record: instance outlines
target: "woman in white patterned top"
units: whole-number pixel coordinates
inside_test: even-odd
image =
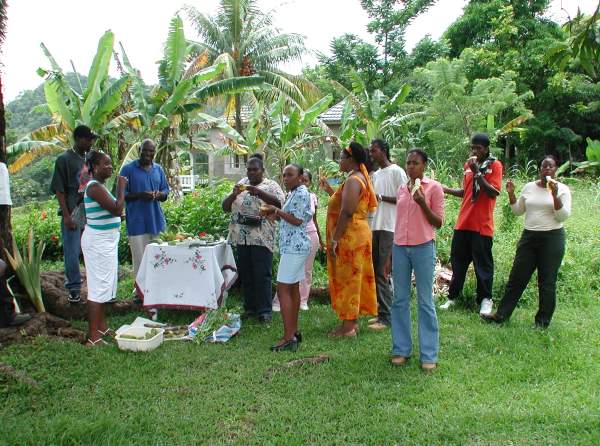
[[[87,285],[88,327],[88,335],[87,346],[93,346],[104,343],[102,336],[115,334],[108,329],[105,321],[103,304],[115,298],[116,294],[118,275],[118,245],[120,234],[121,216],[124,205],[124,192],[127,181],[125,177],[119,176],[117,183],[117,199],[110,193],[104,184],[106,180],[112,176],[113,170],[111,158],[102,152],[94,151],[89,154],[87,161],[89,170],[92,174],[92,179],[87,184],[84,195],[87,223],[82,238],[81,243],[86,269]]]
[[[222,204],[223,211],[231,213],[231,218],[228,240],[230,244],[236,246],[237,256],[237,266],[243,290],[244,304],[244,312],[242,319],[257,317],[260,323],[270,323],[272,319],[272,266],[275,232],[275,224],[260,215],[260,205],[269,204],[280,208],[285,200],[284,194],[280,186],[274,181],[264,177],[264,168],[262,154],[253,154],[247,162],[247,177],[242,179],[234,187],[232,193],[225,198]]]
[[[515,197],[515,184],[509,179],[506,186],[512,211],[516,215],[525,214],[525,228],[517,246],[516,255],[503,298],[495,314],[482,316],[486,321],[500,323],[509,319],[513,312],[533,273],[537,268],[538,274],[539,308],[535,318],[536,327],[545,328],[549,325],[555,309],[556,301],[556,284],[558,272],[565,252],[565,232],[562,224],[571,214],[571,193],[567,186],[556,181],[557,159],[551,155],[546,155],[539,165],[540,179],[526,184],[523,189],[519,198]]]

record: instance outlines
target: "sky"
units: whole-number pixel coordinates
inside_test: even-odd
[[[43,80],[35,73],[38,67],[50,67],[40,48],[41,41],[46,45],[64,71],[71,71],[71,60],[79,73],[87,74],[100,37],[109,29],[115,33],[116,42],[122,42],[133,65],[140,70],[146,83],[156,83],[157,63],[160,59],[170,20],[186,3],[212,15],[217,11],[218,0],[32,0],[10,0],[8,10],[7,36],[0,58],[2,65],[5,100],[12,101],[22,90],[35,88]],[[329,54],[329,44],[332,38],[347,33],[353,33],[372,43],[374,38],[365,30],[369,19],[360,6],[359,0],[257,0],[262,10],[273,11],[275,26],[285,32],[295,32],[306,36],[306,46],[310,51],[301,62],[283,68],[297,74],[306,65],[315,66],[317,52]],[[438,0],[437,4],[413,22],[407,31],[407,49],[411,49],[426,33],[437,39],[460,14],[468,0]],[[575,15],[578,7],[588,13],[593,12],[598,0],[553,0],[548,16],[560,23]],[[186,20],[185,31],[187,38],[194,39],[197,33]],[[112,74],[117,75],[113,66]]]

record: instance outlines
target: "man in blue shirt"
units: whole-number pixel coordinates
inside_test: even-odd
[[[146,139],[141,143],[139,151],[139,159],[128,164],[122,168],[120,175],[126,177],[128,181],[125,191],[126,209],[126,223],[127,233],[133,260],[134,275],[136,277],[146,245],[161,232],[165,230],[166,224],[164,214],[159,203],[164,201],[168,198],[169,189],[165,174],[161,166],[153,162],[156,151],[155,143],[151,139]]]

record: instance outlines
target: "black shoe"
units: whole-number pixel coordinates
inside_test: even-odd
[[[8,324],[8,326],[18,326],[23,324],[31,319],[31,316],[28,314],[15,314],[11,321]]]
[[[115,296],[114,298],[113,298],[108,301],[104,303],[108,304],[113,304],[119,301],[118,300]]]
[[[77,304],[81,302],[80,293],[79,291],[70,291],[68,297],[68,302],[71,304]]]
[[[295,336],[296,339],[298,343],[301,343],[302,341],[302,335],[300,331],[296,331],[294,336]]]
[[[505,322],[505,319],[500,316],[496,313],[492,314],[480,314],[480,317],[485,321],[489,323],[501,324]]]
[[[268,314],[264,315],[259,315],[258,318],[259,323],[264,324],[270,324],[272,321],[272,315]]]
[[[255,317],[255,314],[248,312],[244,312],[240,317],[242,321],[245,321]]]
[[[298,341],[295,337],[291,340],[285,341],[283,343],[275,345],[270,348],[270,350],[274,352],[287,351],[296,351],[298,348]]]
[[[535,328],[537,329],[544,330],[548,328],[549,327],[549,323],[547,323],[535,321]]]

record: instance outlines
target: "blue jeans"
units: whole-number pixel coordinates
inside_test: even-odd
[[[439,348],[439,331],[437,317],[433,301],[433,279],[435,264],[435,245],[433,240],[423,244],[414,246],[399,246],[394,244],[392,253],[393,264],[394,300],[391,310],[392,344],[392,354],[396,356],[410,357],[412,352],[411,316],[410,309],[411,283],[411,274],[414,269],[416,281],[418,313],[418,330],[420,357],[421,363],[437,363]]]
[[[61,218],[61,232],[62,236],[65,276],[65,288],[69,291],[79,291],[82,283],[80,268],[81,241],[81,235],[82,231],[78,229],[72,230],[67,229],[64,224],[64,222]]]

